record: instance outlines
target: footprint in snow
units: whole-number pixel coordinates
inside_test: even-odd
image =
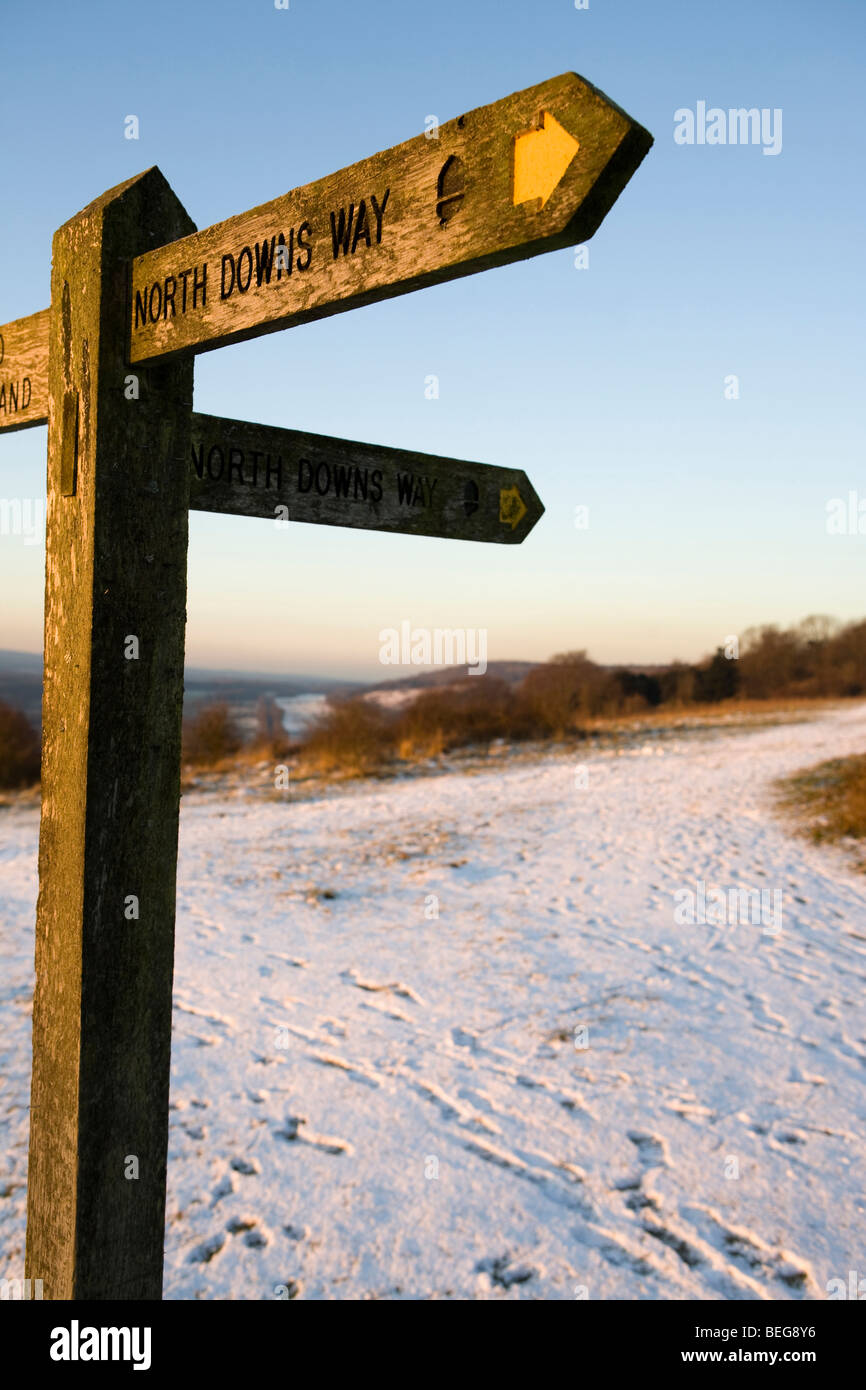
[[[268,1233],[261,1227],[255,1217],[234,1217],[227,1223],[226,1230],[233,1235],[242,1235],[244,1239],[244,1244],[252,1248],[264,1248],[269,1242]]]
[[[213,1208],[223,1197],[231,1195],[235,1190],[235,1185],[233,1180],[230,1175],[226,1175],[217,1185],[213,1190],[211,1205]]]
[[[819,1002],[814,1008],[813,1012],[817,1015],[823,1016],[829,1019],[834,1020],[838,1019],[840,1015],[838,1007],[838,1001],[831,999],[826,999]]]
[[[196,1263],[208,1263],[221,1251],[225,1244],[225,1237],[224,1233],[218,1233],[195,1248],[189,1255],[189,1262]]]
[[[791,1070],[789,1078],[791,1082],[818,1086],[827,1084],[826,1078],[816,1073],[811,1073],[804,1070],[798,1066],[794,1065]]]
[[[346,1141],[334,1136],[318,1135],[312,1132],[301,1132],[301,1127],[307,1124],[306,1117],[287,1117],[283,1129],[275,1131],[276,1136],[284,1139],[288,1142],[294,1142],[301,1141],[330,1154],[350,1154],[354,1152],[352,1146]]]
[[[236,1158],[231,1161],[231,1168],[242,1175],[256,1175],[261,1172],[261,1168],[257,1160],[253,1159]]]
[[[329,1054],[310,1054],[311,1059],[321,1065],[331,1067],[346,1074],[350,1080],[378,1089],[380,1083],[376,1077],[356,1067],[339,1057]]]
[[[752,1008],[755,1026],[762,1031],[768,1031],[779,1034],[789,1033],[790,1029],[786,1019],[772,1011],[765,996],[746,993],[745,998]]]
[[[341,972],[342,977],[348,980],[358,988],[365,991],[374,993],[391,992],[420,1004],[424,1003],[417,994],[408,986],[398,981],[379,983],[361,978],[353,968]]]
[[[767,1281],[774,1280],[784,1285],[795,1297],[812,1298],[818,1296],[817,1282],[811,1265],[800,1256],[780,1246],[772,1246],[750,1229],[729,1225],[720,1212],[700,1204],[684,1208],[683,1215],[699,1228],[703,1227],[703,1237],[710,1244],[720,1248],[731,1261],[751,1277]]]
[[[326,1018],[321,1021],[321,1025],[322,1030],[338,1037],[346,1037],[346,1026],[337,1019]]]
[[[512,1262],[512,1257],[507,1254],[497,1257],[488,1257],[478,1262],[476,1266],[476,1272],[488,1274],[492,1284],[507,1290],[516,1284],[526,1283],[539,1272],[527,1264],[516,1264]]]
[[[290,1300],[298,1297],[302,1291],[304,1285],[299,1281],[290,1278],[283,1284],[275,1285],[274,1292],[276,1298],[284,1300]]]
[[[257,1224],[255,1218],[250,1218],[234,1217],[229,1220],[226,1225],[226,1229],[231,1235],[240,1234],[254,1229]]]
[[[671,1230],[656,1218],[646,1220],[643,1224],[643,1230],[649,1235],[671,1249],[688,1268],[693,1268],[705,1263],[704,1256],[685,1239],[682,1234]]]
[[[634,1131],[629,1131],[627,1137],[637,1148],[641,1162],[646,1166],[670,1166],[670,1156],[664,1139],[649,1133]]]
[[[771,1136],[771,1147],[776,1147],[780,1144],[793,1145],[801,1145],[806,1143],[808,1139],[808,1135],[801,1130],[793,1129],[788,1130],[778,1130],[776,1134]]]

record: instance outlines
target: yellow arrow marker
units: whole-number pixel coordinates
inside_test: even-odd
[[[515,137],[514,158],[514,183],[513,200],[514,206],[540,197],[542,209],[554,192],[579,148],[579,143],[550,113],[544,111],[542,128],[519,134]]]
[[[499,516],[500,522],[510,525],[513,531],[526,514],[527,510],[516,485],[509,488],[500,490],[500,507]]]

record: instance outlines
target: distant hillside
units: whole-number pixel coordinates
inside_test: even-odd
[[[453,685],[469,678],[470,670],[467,666],[451,666],[423,672],[419,671],[405,677],[392,679],[373,684],[358,685],[352,688],[354,693],[364,692],[369,693]],[[505,681],[509,685],[518,685],[530,670],[541,663],[526,661],[490,661],[484,675],[472,676],[473,680],[497,679]]]
[[[289,697],[313,693],[326,693],[344,687],[345,683],[333,678],[300,675],[288,676],[264,672],[213,671],[201,668],[187,668],[185,672],[185,704],[217,699],[232,703],[254,703],[261,695],[270,695],[276,698]]]
[[[469,668],[465,666],[450,666],[429,671],[417,672],[403,677],[386,680],[376,683],[340,684],[329,693],[332,699],[349,694],[401,691],[453,685],[469,678]],[[531,661],[489,661],[485,676],[472,676],[472,680],[494,679],[503,681],[510,686],[518,686],[529,672],[544,663]],[[635,674],[659,675],[670,669],[670,664],[619,663],[598,665],[600,670],[624,670]]]
[[[226,701],[239,715],[248,717],[263,695],[278,699],[313,693],[325,694],[332,700],[353,694],[423,689],[453,685],[469,678],[469,667],[450,666],[427,671],[415,671],[408,675],[375,683],[355,682],[306,674],[283,674],[272,672],[242,672],[223,669],[188,667],[185,672],[185,705],[187,709],[208,701]],[[0,649],[0,700],[23,710],[37,727],[41,719],[42,681],[42,660],[39,654]],[[472,676],[473,681],[501,680],[510,686],[517,686],[538,661],[489,661],[485,676]],[[644,665],[623,668],[653,674],[666,668]]]
[[[244,672],[188,667],[185,672],[185,704],[186,708],[211,700],[222,700],[234,707],[254,707],[264,694],[279,698],[315,693],[323,693],[346,688],[346,683],[333,678],[305,675],[287,675],[270,672]],[[42,679],[42,655],[0,649],[0,700],[22,710],[37,727],[41,721]]]

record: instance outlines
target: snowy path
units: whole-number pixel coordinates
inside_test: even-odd
[[[791,838],[769,809],[771,779],[820,759],[865,748],[866,705],[803,724],[587,758],[588,786],[576,786],[574,758],[396,783],[363,784],[314,804],[187,796],[182,813],[166,1271],[166,1296],[214,1298],[365,1297],[592,1298],[823,1298],[828,1279],[866,1272],[866,1090],[866,879],[850,873],[840,855]],[[37,814],[1,812],[3,1149],[8,1158],[0,1185],[0,1276],[20,1275],[25,1197],[30,978]],[[782,891],[782,931],[775,936],[748,925],[678,925],[673,894],[697,883]]]

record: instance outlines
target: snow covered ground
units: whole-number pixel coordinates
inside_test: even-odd
[[[866,884],[839,854],[791,837],[772,812],[771,779],[826,757],[864,750],[866,705],[804,723],[709,738],[648,739],[645,749],[587,755],[584,773],[565,755],[404,782],[350,784],[315,802],[193,793],[182,802],[166,1269],[167,1298],[824,1298],[828,1279],[865,1274]],[[22,1274],[37,811],[21,808],[0,812],[4,1178],[0,1182],[0,1277]],[[676,895],[699,884],[781,891],[782,928],[677,923]]]

